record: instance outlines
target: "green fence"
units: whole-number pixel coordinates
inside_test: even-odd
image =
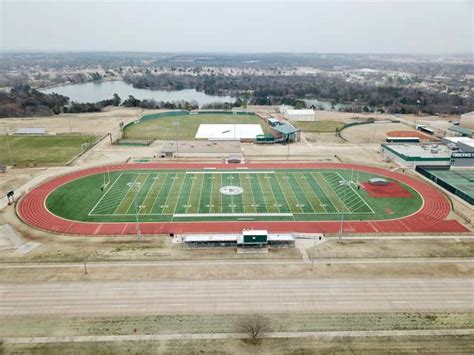
[[[158,119],[163,117],[178,116],[189,115],[189,113],[190,112],[182,110],[184,111],[170,111],[151,114],[145,115],[140,118],[139,119],[129,123],[124,126],[123,129],[124,130],[128,127],[134,124],[136,124],[153,119]]]
[[[417,172],[433,181],[437,184],[445,189],[450,192],[461,198],[470,204],[474,206],[474,197],[466,193],[453,185],[447,181],[436,175],[427,170],[428,168],[433,169],[442,170],[449,170],[445,168],[443,169],[439,167],[428,167],[416,166],[416,170]]]
[[[348,140],[343,137],[342,138],[341,132],[346,129],[354,126],[361,125],[369,124],[373,124],[375,122],[352,122],[347,124],[346,124],[340,129],[336,131],[336,134],[337,136],[345,141],[347,141]]]

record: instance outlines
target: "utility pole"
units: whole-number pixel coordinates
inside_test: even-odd
[[[314,263],[314,258],[315,258],[314,254],[315,250],[314,251],[316,244],[316,238],[314,238],[313,251],[312,256],[311,271],[313,271]]]
[[[137,205],[138,190],[137,188],[137,193],[136,193],[134,201],[135,207],[136,222],[137,234],[137,241],[141,242],[141,233],[139,219],[139,209]]]
[[[83,248],[83,262],[84,270],[84,274],[87,275],[88,273],[86,262],[86,258],[85,251]]]

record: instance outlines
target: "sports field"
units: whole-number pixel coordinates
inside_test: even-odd
[[[243,221],[247,220],[272,221],[299,221],[340,220],[342,212],[346,220],[374,220],[391,219],[409,215],[421,207],[422,199],[413,189],[406,185],[400,186],[408,192],[408,197],[390,198],[371,197],[362,187],[358,188],[358,181],[362,182],[378,175],[364,172],[344,169],[301,169],[295,170],[273,169],[236,169],[230,170],[208,169],[186,170],[123,170],[91,175],[74,180],[58,188],[47,197],[46,206],[54,214],[72,220],[102,222],[133,222],[138,217],[142,221],[211,221],[216,220]]]
[[[87,148],[94,144],[98,138],[93,136],[75,135],[43,136],[36,136],[12,135],[10,136],[0,135],[0,163],[11,164],[9,149],[10,149],[12,161],[18,166],[39,165],[63,165]]]
[[[196,133],[201,124],[259,124],[265,134],[271,131],[270,127],[262,120],[257,116],[253,114],[248,114],[219,113],[208,113],[190,114],[187,112],[163,112],[163,113],[148,115],[143,117],[134,123],[125,127],[123,133],[123,138],[132,139],[149,139],[166,140],[175,139],[179,136],[180,139],[189,140],[195,139]]]

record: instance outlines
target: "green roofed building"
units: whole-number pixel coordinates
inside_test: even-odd
[[[390,157],[394,161],[404,166],[415,168],[417,165],[438,166],[449,166],[451,161],[451,151],[446,145],[436,145],[404,144],[381,144],[382,153]]]
[[[459,136],[473,138],[473,131],[470,129],[453,125],[448,128],[448,130],[452,132],[457,136]]]
[[[299,141],[300,139],[301,130],[295,127],[290,124],[286,123],[287,124],[284,124],[272,127],[273,130],[281,134],[282,135],[285,142],[290,142]]]

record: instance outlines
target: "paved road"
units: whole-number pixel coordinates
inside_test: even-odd
[[[178,267],[189,266],[195,266],[244,265],[299,265],[312,262],[311,257],[306,260],[300,259],[294,259],[290,260],[286,259],[242,260],[225,260],[221,259],[211,260],[168,260],[146,261],[118,261],[96,262],[87,262],[87,269],[99,268],[120,267],[144,267],[148,266],[153,267],[162,267],[174,266]],[[465,263],[470,264],[474,263],[474,258],[464,257],[443,258],[437,257],[430,257],[412,258],[407,258],[314,258],[314,264],[386,264],[400,263],[403,264],[413,263],[417,264],[422,263]],[[83,262],[75,262],[73,263],[26,263],[0,264],[0,269],[23,269],[60,268],[64,269],[71,268],[84,268]]]
[[[0,314],[5,315],[62,314],[69,315],[130,314],[239,313],[266,312],[341,312],[442,311],[474,311],[474,284],[471,278],[432,278],[430,279],[342,279],[308,280],[242,280],[162,281],[110,282],[66,282],[11,284],[0,284]]]

